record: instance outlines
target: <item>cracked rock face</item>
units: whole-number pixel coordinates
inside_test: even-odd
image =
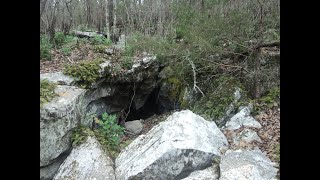
[[[227,148],[228,143],[226,138],[213,121],[211,122],[205,120],[201,117],[188,110],[183,111],[177,112],[168,117],[166,121],[162,122],[149,131],[146,135],[141,135],[122,151],[116,160],[116,175],[117,179],[179,179],[187,177],[191,172],[204,169],[212,165],[214,158],[221,155],[220,151]]]
[[[115,180],[115,177],[112,160],[106,155],[98,141],[94,138],[89,136],[86,141],[86,142],[77,147],[75,147],[67,158],[61,165],[57,173],[52,180],[71,180],[75,179],[80,180]]]
[[[71,133],[71,129],[77,126],[80,121],[80,114],[78,105],[81,98],[83,96],[84,90],[73,86],[57,86],[55,91],[59,96],[54,99],[50,102],[44,105],[40,112],[40,167],[50,164],[52,160],[56,158],[62,153],[67,150],[71,147],[70,137]]]

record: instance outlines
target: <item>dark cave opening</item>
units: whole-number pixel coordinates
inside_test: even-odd
[[[130,111],[126,119],[126,121],[130,121],[142,119],[146,119],[154,114],[159,115],[167,111],[166,107],[163,107],[159,102],[159,95],[160,87],[156,87],[149,95],[143,107],[136,109],[133,101],[132,104],[130,108]],[[129,108],[128,107],[125,111],[127,114],[129,110]]]

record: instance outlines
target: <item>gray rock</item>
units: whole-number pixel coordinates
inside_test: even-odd
[[[72,179],[81,180],[115,180],[115,176],[114,172],[112,159],[106,155],[98,141],[94,138],[89,136],[86,141],[86,142],[77,147],[75,147],[65,161],[61,165],[57,173],[52,180],[74,180]]]
[[[156,58],[156,56],[154,56],[148,55],[148,56],[143,58],[142,60],[143,64],[146,64],[150,62],[151,61],[155,60]]]
[[[133,121],[129,121],[124,124],[125,127],[127,131],[128,131],[134,135],[138,135],[142,132],[143,128],[143,125],[140,120],[137,120]]]
[[[64,75],[62,72],[55,72],[53,73],[48,73],[40,74],[40,79],[42,80],[46,79],[50,82],[59,84],[60,85],[69,85],[69,86],[74,84],[75,81],[74,80],[72,77]]]
[[[186,178],[182,179],[185,180],[218,180],[219,178],[219,173],[221,172],[216,172],[216,169],[213,167],[210,167],[206,168],[206,169],[193,172]]]
[[[250,151],[246,150],[235,150],[237,151],[228,150],[225,154],[221,159],[220,170],[221,168],[221,176],[220,180],[226,180],[243,179],[262,180],[269,180],[275,177],[277,173],[277,169],[274,167],[276,163],[271,162],[260,150],[254,150]]]
[[[54,159],[52,163],[46,166],[40,168],[40,180],[52,180],[53,178],[60,166],[70,153],[70,151],[68,151],[63,153],[58,157],[59,158]]]
[[[252,143],[250,142],[256,141],[262,143],[262,141],[255,131],[254,131],[250,129],[245,129],[242,131],[234,137],[233,142],[234,144],[239,145],[240,142],[243,141],[247,143]]]
[[[109,55],[115,54],[114,53],[113,48],[107,48],[106,50],[105,48],[105,53]]]
[[[116,176],[118,180],[129,179],[181,179],[187,177],[191,172],[203,169],[212,165],[214,161],[214,158],[220,156],[222,151],[226,149],[228,145],[227,139],[217,127],[215,123],[207,121],[189,110],[184,110],[182,111],[173,113],[166,121],[160,123],[154,127],[145,135],[141,135],[122,151],[115,161],[116,165]]]
[[[247,107],[246,107],[244,108],[230,119],[231,120],[226,123],[226,129],[231,130],[239,129],[239,128],[243,126],[246,127],[261,128],[261,124],[257,121],[251,116],[250,115],[250,109]]]
[[[52,160],[56,158],[63,152],[69,149],[71,146],[70,138],[71,130],[79,124],[81,123],[81,114],[79,104],[79,102],[82,97],[84,93],[84,90],[73,86],[59,86],[59,84],[55,90],[55,92],[60,96],[55,98],[50,102],[45,104],[40,111],[40,167],[50,164]]]
[[[107,76],[105,75],[107,74],[111,71],[108,71],[111,69],[109,69],[111,66],[111,62],[110,61],[106,61],[101,64],[100,65],[101,69],[99,70],[100,76],[101,77]]]
[[[227,108],[224,114],[220,119],[214,121],[218,124],[219,128],[220,127],[224,126],[227,121],[231,119],[230,118],[234,115],[235,111],[235,105],[241,97],[241,89],[237,87],[236,88],[236,89],[234,93],[234,99]]]

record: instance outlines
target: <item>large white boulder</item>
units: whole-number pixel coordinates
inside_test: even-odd
[[[106,155],[101,146],[99,142],[93,137],[89,136],[85,142],[79,146],[74,148],[66,159],[61,165],[58,170],[57,174],[54,176],[53,180],[115,180],[115,176],[114,172],[112,159]]]
[[[191,172],[204,169],[210,166],[214,163],[213,159],[221,155],[221,151],[226,149],[228,145],[227,139],[219,129],[214,122],[207,121],[200,116],[195,114],[189,110],[185,110],[173,113],[168,119],[154,127],[145,135],[141,135],[122,151],[115,161],[116,167],[116,176],[118,180],[133,179],[181,179],[187,177]]]

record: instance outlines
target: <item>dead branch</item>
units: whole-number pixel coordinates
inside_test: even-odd
[[[201,90],[197,85],[196,76],[196,69],[194,64],[190,59],[188,55],[186,58],[190,64],[192,68],[193,74],[193,79],[194,83],[193,84],[193,88],[195,91],[196,93],[197,91],[198,89],[204,98],[204,96],[205,96],[203,92]]]

